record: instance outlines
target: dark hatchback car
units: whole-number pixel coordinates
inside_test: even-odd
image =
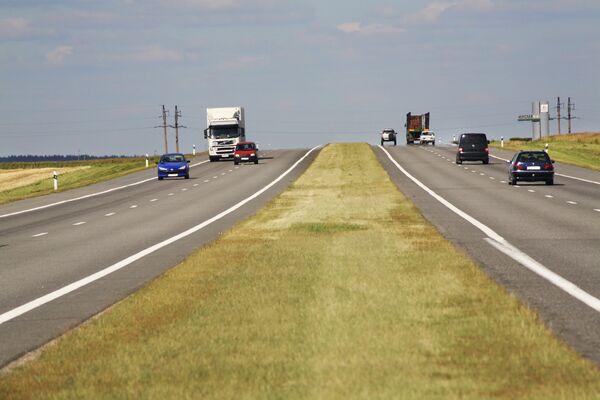
[[[488,147],[489,141],[484,133],[464,133],[460,135],[456,157],[456,164],[462,164],[463,161],[482,161],[484,165],[489,163],[489,151]]]
[[[527,181],[532,182],[539,181],[543,181],[548,185],[553,185],[554,181],[554,161],[543,151],[518,151],[513,157],[510,162],[508,173],[508,183],[514,185],[519,181]]]
[[[161,180],[167,177],[184,177],[185,179],[189,179],[189,163],[190,161],[186,159],[184,155],[180,153],[171,153],[162,155],[160,159],[157,163],[157,169],[158,179]]]

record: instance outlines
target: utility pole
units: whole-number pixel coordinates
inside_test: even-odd
[[[561,106],[560,97],[558,97],[557,100],[557,108],[556,106],[557,114],[557,119],[558,135],[562,134],[561,133],[561,127],[560,123],[561,117],[560,111],[561,113]]]
[[[179,142],[178,129],[181,128],[186,128],[185,126],[179,125],[179,119],[181,116],[181,111],[178,111],[178,108],[176,104],[175,106],[175,125],[170,125],[170,127],[175,128],[176,149],[176,152],[179,153]]]
[[[158,118],[162,118],[163,122],[163,124],[158,126],[155,126],[155,128],[163,128],[164,132],[164,148],[165,153],[168,153],[168,148],[167,131],[167,127],[170,125],[167,125],[167,117],[168,111],[166,110],[164,105],[162,105],[162,116]]]
[[[575,104],[573,103],[571,103],[571,99],[572,98],[568,97],[568,108],[567,110],[568,114],[567,118],[568,122],[568,133],[570,134],[572,133],[571,128],[571,120],[575,118],[576,117],[573,117],[571,112],[574,110],[575,110]]]

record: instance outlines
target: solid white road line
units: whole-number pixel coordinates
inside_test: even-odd
[[[71,224],[74,226],[78,226],[82,225],[86,223],[86,221],[82,221],[78,222]]]
[[[594,184],[600,185],[600,182],[586,179],[563,174],[555,173],[556,176],[559,176],[567,178],[581,181],[589,183]],[[490,154],[490,158],[491,157],[504,161],[511,161],[507,159],[506,159],[496,156]]]
[[[181,233],[145,249],[100,271],[81,279],[55,291],[40,297],[0,315],[0,325],[78,289],[121,269],[130,264],[154,252],[194,233],[219,220],[235,211],[251,201],[258,197],[279,182],[292,171],[315,150],[322,146],[316,146],[307,152],[289,168],[278,177],[260,190],[229,208],[207,220]]]
[[[103,191],[86,195],[79,197],[65,200],[41,206],[29,209],[19,211],[2,215],[0,215],[0,218],[4,218],[47,208],[63,204],[81,200],[93,197],[112,192],[118,190],[142,184],[151,181],[158,179],[154,177],[129,184],[122,186],[113,188]],[[189,167],[193,167],[209,162],[206,160],[192,165]]]
[[[40,233],[37,234],[31,236],[34,238],[44,236],[48,234],[48,232],[44,232]]]
[[[586,292],[571,282],[563,278],[559,275],[553,272],[511,244],[493,230],[487,226],[455,206],[429,188],[403,168],[382,146],[377,146],[380,147],[395,166],[406,176],[431,196],[453,212],[473,225],[487,236],[484,240],[494,247],[526,268],[545,279],[578,300],[600,313],[600,300]]]

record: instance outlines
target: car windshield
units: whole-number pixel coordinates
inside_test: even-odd
[[[162,156],[161,161],[163,163],[183,162],[185,160],[183,155],[174,154],[172,155],[166,155]]]
[[[544,152],[537,152],[533,153],[521,153],[518,159],[519,162],[547,162],[548,160],[548,155]]]
[[[239,135],[238,126],[227,125],[225,126],[214,126],[210,128],[210,137],[214,139],[218,139],[235,138],[241,136]]]
[[[236,146],[236,150],[244,151],[248,151],[256,149],[255,148],[254,144],[239,144]]]
[[[461,136],[461,143],[466,144],[487,144],[487,139],[485,134],[464,134],[462,135]]]

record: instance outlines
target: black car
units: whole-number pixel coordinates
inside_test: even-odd
[[[514,185],[519,181],[527,181],[531,182],[538,181],[543,181],[548,185],[553,185],[554,181],[554,160],[551,160],[547,153],[543,151],[518,151],[513,157],[510,162],[508,173],[508,183]]]
[[[484,133],[464,133],[460,135],[456,157],[456,164],[462,164],[463,161],[482,161],[484,165],[489,163],[489,151],[488,147],[489,141]]]

